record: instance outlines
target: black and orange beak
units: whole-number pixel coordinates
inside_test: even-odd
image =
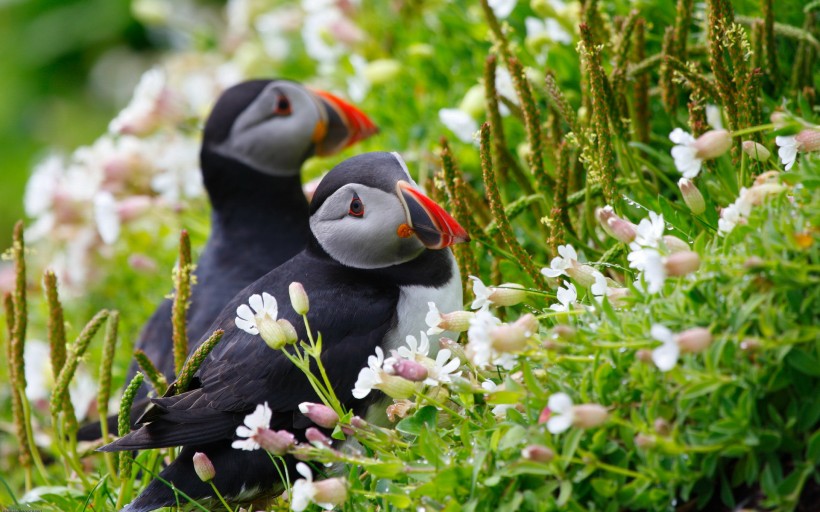
[[[310,89],[324,109],[327,117],[317,123],[313,138],[316,149],[316,154],[320,156],[327,156],[335,154],[352,145],[377,133],[378,128],[363,112],[353,105],[330,93],[316,89]]]
[[[405,207],[408,226],[409,230],[400,228],[399,232],[400,236],[408,236],[412,233],[416,235],[425,246],[430,249],[442,249],[457,243],[470,242],[469,236],[462,226],[440,206],[420,192],[416,187],[403,180],[397,183],[397,194]]]

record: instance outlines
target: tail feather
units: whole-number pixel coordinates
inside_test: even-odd
[[[232,438],[235,427],[231,424],[211,422],[209,423],[181,424],[159,421],[144,426],[111,443],[97,450],[105,452],[128,451],[191,445],[199,445]]]

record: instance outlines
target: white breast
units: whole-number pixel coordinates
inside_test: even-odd
[[[401,286],[397,309],[397,325],[385,337],[382,347],[386,355],[397,348],[406,344],[406,337],[411,334],[418,339],[420,331],[426,332],[428,327],[424,320],[429,309],[428,302],[434,302],[442,314],[462,309],[463,304],[462,285],[458,267],[454,257],[449,249],[445,249],[448,254],[452,270],[452,276],[445,286],[438,288],[422,286]],[[440,334],[429,336],[430,344],[430,356],[434,358],[439,348],[438,339],[443,336],[452,337],[455,333],[445,332]]]

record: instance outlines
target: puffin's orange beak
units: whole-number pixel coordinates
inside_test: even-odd
[[[313,141],[316,147],[316,154],[320,156],[326,156],[334,154],[348,147],[377,133],[378,128],[361,110],[342,99],[328,92],[316,89],[310,89],[325,108],[327,115],[327,119],[318,122],[314,133]]]
[[[420,192],[416,187],[403,180],[397,183],[397,193],[400,199],[405,206],[409,228],[428,249],[442,249],[457,243],[470,242],[470,237],[461,225],[440,206]],[[409,234],[407,230],[400,227],[400,236],[404,236]]]

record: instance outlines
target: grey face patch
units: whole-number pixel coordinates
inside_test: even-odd
[[[274,81],[267,85],[251,104],[236,118],[228,138],[213,149],[218,153],[243,163],[262,173],[275,176],[294,176],[299,174],[302,162],[314,153],[313,139],[317,123],[325,120],[326,113],[312,94],[301,86],[290,81]],[[281,110],[280,104],[284,100],[290,107],[290,115],[276,114]]]
[[[407,222],[404,206],[396,195],[379,189],[351,183],[340,188],[324,201],[323,205],[310,217],[310,227],[319,244],[333,258],[346,266],[363,269],[382,268],[410,261],[419,255],[425,249],[416,237],[402,238],[397,233],[399,226]],[[355,193],[364,205],[364,213],[361,217],[349,216],[350,205]]]

